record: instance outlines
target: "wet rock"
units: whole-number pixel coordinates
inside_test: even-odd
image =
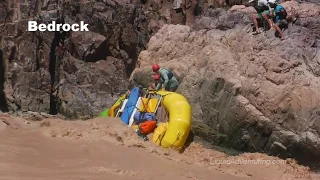
[[[275,143],[274,141],[270,149],[270,154],[273,155],[277,156],[281,158],[287,158],[288,156],[287,149],[284,145],[279,142],[275,141]]]
[[[17,116],[30,121],[41,121],[47,118],[55,118],[64,119],[66,118],[61,115],[52,115],[45,113],[41,112],[25,111],[17,111],[11,114],[13,116]]]
[[[306,140],[304,141],[311,147],[312,147],[316,148],[318,143],[319,143],[319,137],[313,133],[309,131],[307,132],[306,132],[302,134],[302,138]]]
[[[41,116],[40,113],[34,112],[29,112],[31,111],[27,112],[27,114],[30,116],[25,118],[28,120],[39,121],[43,120],[44,117]]]

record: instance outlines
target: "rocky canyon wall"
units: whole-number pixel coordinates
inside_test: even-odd
[[[140,6],[118,1],[99,2],[93,1],[42,1],[38,0],[20,1],[8,0],[0,4],[1,49],[3,50],[3,63],[5,71],[1,71],[6,77],[1,76],[1,83],[5,81],[3,89],[6,95],[6,101],[0,104],[8,104],[8,111],[32,111],[45,112],[54,114],[61,113],[70,118],[87,118],[95,116],[101,111],[112,104],[119,89],[128,89],[127,78],[135,67],[135,62],[140,51],[144,49],[149,37],[147,20]],[[89,32],[72,32],[65,40],[65,50],[59,49],[57,45],[57,38],[53,32],[27,32],[27,23],[30,19],[42,23],[49,23],[60,17],[64,17],[66,23],[72,24],[82,21],[89,24]]]
[[[296,18],[295,24],[291,24],[285,31],[287,39],[282,41],[276,36],[274,31],[269,31],[255,36],[251,35],[252,29],[250,15],[252,8],[241,6],[235,6],[228,10],[216,8],[209,11],[207,16],[203,16],[197,20],[192,28],[181,25],[166,25],[161,29],[150,39],[147,50],[141,52],[138,60],[140,65],[133,73],[131,79],[146,85],[152,81],[151,68],[152,63],[158,63],[162,66],[172,68],[182,81],[177,91],[188,97],[193,109],[193,128],[196,134],[209,141],[243,151],[256,152],[265,152],[285,158],[292,157],[302,161],[317,162],[320,158],[320,81],[319,76],[320,44],[320,6],[307,3],[300,4],[293,1],[283,3],[289,14]]]

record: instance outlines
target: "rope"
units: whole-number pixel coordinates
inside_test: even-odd
[[[180,136],[180,132],[179,132],[176,139],[169,147],[171,147],[179,140]]]
[[[179,139],[180,137],[180,132],[179,132],[175,141],[169,146],[168,147],[168,148],[173,146]],[[163,141],[161,139],[160,144],[162,146],[161,142]],[[157,140],[161,137],[159,136]]]

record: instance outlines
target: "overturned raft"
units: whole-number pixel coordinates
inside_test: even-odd
[[[174,92],[162,91],[149,91],[143,92],[143,90],[138,88],[134,88],[129,92],[122,95],[112,107],[108,110],[108,116],[115,117],[120,117],[123,122],[129,126],[132,126],[133,118],[134,114],[138,111],[143,112],[157,113],[158,107],[163,106],[165,110],[169,117],[167,122],[158,122],[158,125],[154,132],[152,140],[155,143],[165,148],[171,148],[179,151],[183,148],[190,131],[191,127],[191,107],[186,98],[180,94]]]

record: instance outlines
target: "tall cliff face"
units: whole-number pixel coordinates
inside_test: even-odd
[[[3,52],[0,48],[0,111],[8,111],[8,107],[6,101],[6,96],[4,92],[5,73],[5,66],[4,66],[5,64],[3,56]]]
[[[193,113],[193,129],[196,134],[209,141],[243,151],[255,152],[259,151],[282,157],[293,157],[301,161],[318,162],[320,158],[320,96],[319,92],[320,86],[320,48],[319,44],[320,40],[320,7],[313,4],[299,4],[295,2],[285,2],[284,5],[290,14],[295,14],[299,15],[295,25],[291,25],[285,32],[287,39],[283,41],[276,37],[273,30],[255,36],[251,35],[252,30],[250,16],[251,9],[243,6],[236,6],[228,11],[221,9],[212,10],[209,16],[200,18],[192,28],[180,25],[166,25],[161,29],[150,39],[147,50],[140,53],[139,59],[140,67],[135,70],[131,78],[145,85],[152,82],[151,65],[158,62],[160,66],[172,68],[180,78],[181,82],[177,92],[184,94],[192,105]],[[220,136],[219,133],[227,136]]]
[[[20,111],[40,111],[54,114],[61,113],[71,118],[84,117],[92,117],[113,103],[115,96],[111,97],[121,89],[127,89],[128,85],[127,79],[135,67],[139,52],[144,49],[151,35],[155,33],[163,24],[172,22],[181,23],[181,13],[172,10],[172,2],[152,1],[141,4],[140,0],[130,2],[125,0],[119,1],[110,0],[106,1],[68,1],[62,0],[56,1],[26,0],[28,1],[7,0],[0,3],[0,21],[1,35],[0,42],[3,53],[4,76],[1,80],[5,81],[3,88],[6,96],[1,104],[8,104],[8,107],[1,110]],[[60,17],[64,17],[66,23],[78,23],[82,21],[89,24],[89,32],[73,32],[65,41],[66,50],[63,52],[58,49],[54,32],[27,32],[27,22],[32,19],[40,23],[49,23]],[[184,7],[190,9],[189,5]]]
[[[38,0],[16,1],[8,0],[0,4],[0,12],[1,40],[1,48],[3,52],[3,59],[6,78],[1,77],[2,83],[5,79],[4,89],[9,110],[40,111],[54,114],[59,112],[71,118],[94,116],[104,108],[110,106],[116,97],[112,97],[112,93],[117,93],[119,89],[126,89],[128,85],[126,79],[135,67],[135,62],[140,51],[144,49],[149,37],[147,20],[140,6],[123,2],[109,1],[104,3],[92,1],[42,1]],[[57,48],[56,38],[54,32],[27,32],[27,20],[34,20],[40,23],[49,23],[59,17],[64,17],[66,23],[78,23],[82,21],[89,24],[89,32],[72,32],[65,42],[66,51]]]

